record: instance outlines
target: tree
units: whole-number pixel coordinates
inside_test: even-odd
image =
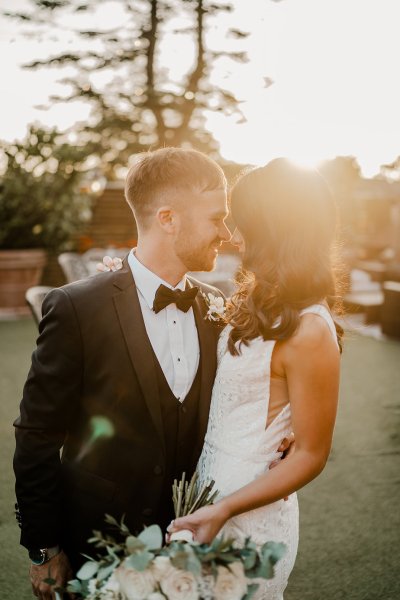
[[[242,64],[248,59],[242,45],[249,33],[236,29],[227,29],[226,34],[230,38],[223,49],[210,49],[206,43],[207,29],[219,13],[232,11],[231,4],[210,0],[115,0],[125,18],[124,28],[82,28],[83,17],[87,21],[89,16],[95,21],[96,12],[108,2],[99,3],[94,0],[29,0],[31,10],[21,13],[4,13],[22,22],[33,32],[65,30],[66,23],[70,23],[73,34],[82,49],[62,53],[44,60],[35,60],[25,66],[29,68],[73,66],[76,75],[61,80],[70,87],[68,96],[50,98],[55,102],[81,100],[90,102],[91,112],[89,122],[78,127],[79,143],[94,143],[96,153],[106,167],[114,171],[127,164],[129,156],[140,151],[167,145],[195,147],[218,158],[218,144],[205,125],[205,111],[209,110],[222,112],[227,115],[240,114],[238,98],[230,91],[214,85],[212,81],[212,70],[217,61],[227,57]],[[192,44],[188,47],[193,55],[193,64],[177,76],[163,62],[163,54],[173,36],[185,36]],[[239,50],[229,46],[239,45]]]
[[[73,237],[91,218],[92,190],[84,190],[83,186],[88,169],[88,147],[77,147],[67,143],[56,129],[46,130],[40,127],[31,126],[25,139],[21,142],[9,143],[0,142],[0,150],[4,156],[5,164],[0,180],[0,221],[2,225],[0,232],[0,249],[43,248],[55,252],[73,248]]]

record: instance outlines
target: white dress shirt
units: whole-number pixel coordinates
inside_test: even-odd
[[[193,309],[191,308],[186,313],[177,308],[176,304],[170,304],[156,314],[153,310],[153,303],[157,289],[162,284],[171,289],[179,289],[184,290],[186,286],[186,276],[174,287],[170,285],[144,266],[136,257],[133,250],[129,253],[128,260],[136,285],[140,304],[148,337],[167,381],[175,397],[182,402],[188,393],[192,385],[198,369],[200,354],[199,344]]]

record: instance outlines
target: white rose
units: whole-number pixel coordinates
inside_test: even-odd
[[[194,540],[192,531],[184,529],[182,529],[170,535],[170,541],[178,541],[193,542]]]
[[[219,566],[216,583],[214,589],[214,594],[215,600],[241,600],[243,596],[247,593],[247,583],[244,572],[242,562],[237,562],[229,565],[229,570],[227,567]]]
[[[196,579],[192,573],[171,567],[164,575],[160,582],[162,592],[166,595],[169,600],[199,600],[198,588]]]
[[[105,583],[103,587],[102,588],[102,592],[106,592],[107,594],[107,598],[108,598],[112,599],[120,597],[118,595],[120,591],[120,585],[116,577],[114,572]]]
[[[153,560],[152,569],[153,575],[156,580],[159,581],[167,574],[169,570],[173,568],[173,567],[168,556],[158,556]]]
[[[143,571],[138,571],[130,567],[126,567],[123,564],[117,568],[114,573],[115,578],[119,585],[120,592],[122,593],[124,600],[145,600],[149,594],[153,592],[155,587],[155,582],[153,574],[151,570],[147,569]]]

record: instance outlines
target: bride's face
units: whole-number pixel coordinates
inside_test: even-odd
[[[245,250],[245,244],[244,239],[238,228],[236,228],[232,236],[231,240],[230,240],[232,244],[236,246],[241,254],[243,254]]]

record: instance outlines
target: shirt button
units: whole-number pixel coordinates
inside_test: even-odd
[[[179,363],[181,359],[178,357],[177,360]]]
[[[186,407],[182,405],[181,407],[181,411],[185,414],[187,411]]]
[[[173,324],[176,324],[176,321],[174,319]]]
[[[150,508],[144,508],[142,512],[143,516],[150,517],[153,513],[152,509]]]
[[[157,475],[161,475],[163,471],[161,466],[160,465],[156,465],[153,470],[154,474]]]

